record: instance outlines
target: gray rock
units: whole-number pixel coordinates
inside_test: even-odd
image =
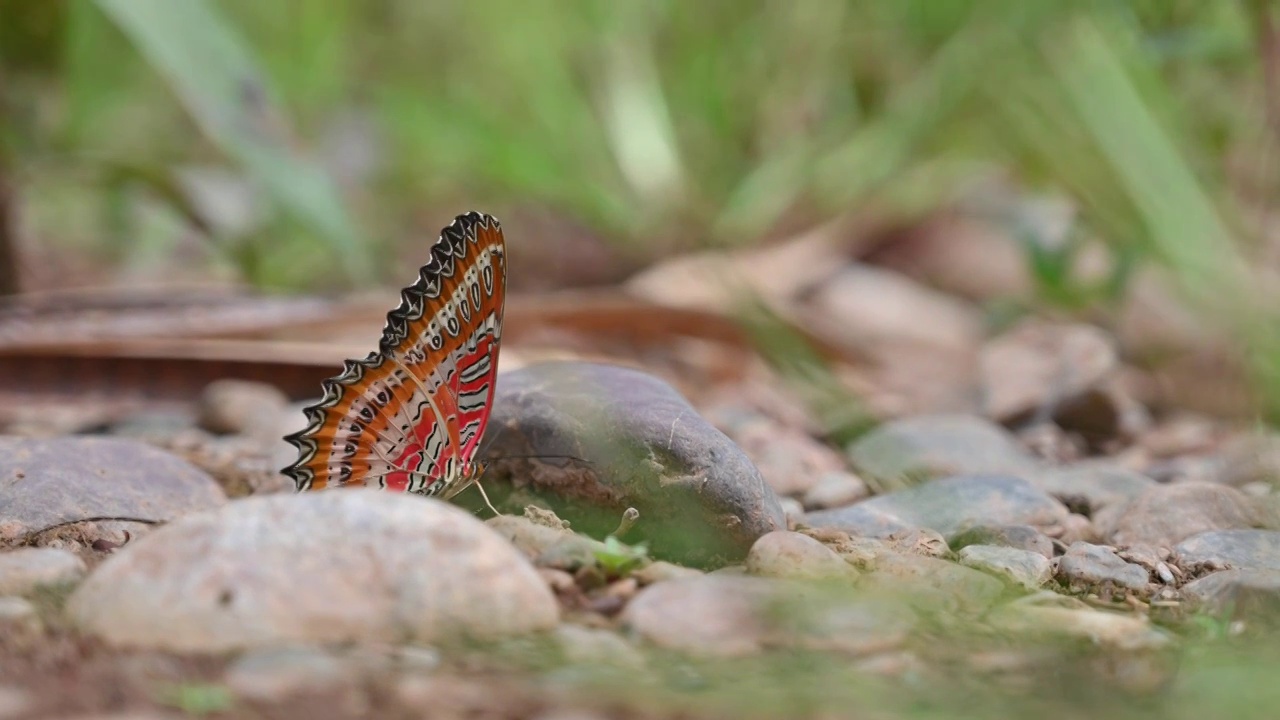
[[[1038,588],[1052,578],[1053,574],[1050,560],[1039,553],[1008,547],[984,545],[968,545],[959,552],[958,559],[962,565],[976,569],[1029,589]]]
[[[245,435],[254,439],[273,443],[278,437],[277,433],[284,413],[289,409],[289,398],[274,385],[258,382],[228,379],[211,382],[202,392],[197,405],[197,421],[200,427],[212,433]]]
[[[1127,502],[1156,486],[1156,481],[1146,476],[1110,462],[1102,461],[1083,461],[1066,466],[1048,469],[1027,477],[1032,484],[1059,499],[1074,509],[1079,509],[1091,515],[1106,507]]]
[[[907,478],[934,478],[958,475],[1005,475],[1025,478],[1040,468],[1038,461],[1023,449],[1007,430],[979,417],[963,415],[925,415],[888,422],[867,433],[848,448],[849,455],[856,468],[867,478],[891,486]]]
[[[1047,606],[1039,602],[1028,603],[1015,601],[992,613],[989,619],[994,626],[1031,636],[1044,635],[1082,639],[1091,643],[1131,652],[1169,650],[1176,644],[1173,636],[1153,626],[1144,617],[1090,609]]]
[[[616,632],[597,628],[590,628],[566,623],[557,627],[554,632],[554,637],[565,658],[569,663],[596,667],[609,666],[635,670],[642,670],[646,663],[644,657],[637,648]]]
[[[1119,546],[1146,545],[1157,547],[1172,547],[1182,540],[1206,531],[1254,527],[1261,519],[1256,502],[1233,488],[1205,482],[1185,482],[1155,486],[1128,502],[1108,507],[1094,519],[1095,528],[1111,543]]]
[[[887,596],[922,611],[973,614],[981,613],[991,607],[1005,592],[1004,584],[987,574],[949,561],[925,556],[887,553],[876,556],[872,572],[863,575],[863,586],[876,593]]]
[[[926,557],[949,558],[951,554],[950,548],[945,538],[938,532],[928,529],[911,529],[897,532],[884,539],[890,549],[897,553],[921,555]]]
[[[1090,325],[1052,323],[1029,319],[986,343],[982,351],[980,364],[985,392],[985,409],[988,416],[1003,422],[1024,418],[1038,409],[1050,408],[1077,398],[1100,383],[1117,369],[1119,362],[1114,342],[1106,333]]]
[[[1044,527],[1061,523],[1068,515],[1066,508],[1050,496],[1018,478],[998,476],[958,476],[934,481],[912,488],[876,497],[850,507],[809,513],[805,521],[812,527],[833,528],[864,536],[883,537],[906,528],[928,528],[950,536],[976,525],[1011,525],[1024,524]]]
[[[754,575],[801,579],[854,579],[857,572],[835,552],[817,540],[803,534],[786,531],[776,531],[762,536],[751,548],[746,561],[747,571]]]
[[[593,363],[563,362],[536,365],[505,374],[498,384],[487,458],[544,455],[572,456],[578,460],[495,459],[484,487],[499,504],[507,494],[498,480],[506,477],[520,496],[535,495],[581,532],[599,538],[615,529],[625,507],[636,507],[641,516],[635,532],[643,535],[655,557],[695,565],[710,565],[743,557],[758,536],[787,526],[778,498],[740,448],[705,420],[667,383],[637,370]],[[464,492],[457,500],[474,505],[478,500]]]
[[[640,592],[623,611],[622,619],[625,626],[642,638],[660,647],[713,656],[743,656],[763,651],[768,629],[761,607],[777,596],[778,587],[773,580],[752,577],[712,574],[703,577],[673,580],[649,586]]]
[[[780,497],[779,501],[784,513],[786,520],[788,529],[794,529],[800,525],[804,524],[805,512],[804,508],[800,501],[790,497]]]
[[[34,604],[24,598],[16,597],[0,597],[0,632],[12,648],[15,640],[22,640],[29,641],[39,638],[43,631],[43,624],[38,611]]]
[[[1280,480],[1280,435],[1273,433],[1251,433],[1234,439],[1227,443],[1212,459],[1216,461],[1212,467],[1212,478],[1215,482],[1236,487],[1242,487],[1253,482],[1265,482],[1275,486]]]
[[[694,568],[690,568],[663,561],[655,561],[633,572],[630,576],[637,579],[641,585],[645,585],[684,578],[702,576],[703,572]]]
[[[27,691],[17,687],[4,685],[0,687],[0,720],[12,720],[16,718],[29,716],[36,705],[35,701]]]
[[[0,544],[19,542],[28,536],[56,525],[96,518],[128,518],[157,522],[168,521],[188,513],[217,507],[225,502],[224,492],[210,476],[181,459],[137,441],[111,438],[70,437],[41,440],[0,436]]]
[[[821,587],[801,582],[737,575],[711,574],[700,577],[674,580],[645,587],[621,614],[625,628],[657,646],[701,656],[737,657],[754,654],[773,646],[816,647],[857,653],[860,649],[893,647],[903,642],[914,618],[902,606],[878,600],[829,595]]]
[[[979,525],[960,532],[952,537],[950,544],[951,548],[958,551],[969,545],[984,545],[1011,548],[1037,553],[1050,560],[1054,557],[1053,542],[1036,528],[1026,525]]]
[[[1198,534],[1183,541],[1174,548],[1174,559],[1182,567],[1213,564],[1221,568],[1229,568],[1241,570],[1280,570],[1280,532],[1264,530],[1244,529],[1213,531]]]
[[[809,435],[801,428],[786,425],[773,419],[757,415],[734,422],[725,422],[723,410],[714,421],[742,449],[755,465],[766,482],[779,496],[802,495],[815,486],[822,477],[830,473],[842,471],[846,464],[839,451]]]
[[[1072,589],[1096,588],[1108,584],[1117,587],[1133,590],[1142,590],[1146,588],[1149,578],[1147,570],[1141,566],[1127,562],[1121,558],[1110,548],[1077,541],[1071,545],[1059,561],[1058,576]]]
[[[583,565],[593,565],[595,554],[606,547],[603,543],[576,533],[565,527],[550,526],[526,517],[511,515],[502,515],[488,519],[485,524],[510,542],[537,566],[573,570]]]
[[[332,653],[318,648],[301,646],[297,647],[274,647],[251,650],[235,660],[226,671],[225,682],[228,688],[239,697],[260,702],[280,701],[297,694],[320,691],[348,685],[359,679],[350,664]]]
[[[437,641],[457,636],[495,637],[545,629],[558,622],[558,608],[552,593],[533,568],[508,542],[464,511],[433,499],[368,490],[343,490],[300,495],[273,495],[236,500],[215,512],[185,517],[118,551],[95,570],[68,600],[67,613],[76,625],[115,644],[186,651],[217,651],[282,644],[358,641]]]
[[[0,595],[26,595],[40,588],[73,584],[82,578],[87,570],[85,563],[76,555],[68,551],[51,548],[21,548],[6,552],[0,552]]]
[[[864,499],[869,495],[870,491],[865,481],[852,473],[838,471],[827,473],[818,478],[816,484],[805,492],[802,500],[804,508],[808,510],[824,509],[847,506]]]
[[[884,538],[898,532],[908,531],[914,528],[888,508],[873,504],[874,499],[846,507],[806,513],[802,521],[805,528],[835,529],[843,531],[855,536],[870,538]]]
[[[1198,609],[1211,615],[1260,624],[1273,628],[1280,622],[1280,570],[1272,569],[1229,569],[1209,574],[1185,585],[1182,589],[1183,596]]]

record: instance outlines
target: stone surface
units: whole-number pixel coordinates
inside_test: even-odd
[[[640,511],[640,523],[654,556],[687,564],[708,565],[741,558],[760,535],[787,527],[777,496],[740,448],[703,418],[667,383],[644,373],[617,366],[575,362],[551,362],[505,373],[498,387],[488,439],[492,441],[486,456],[496,458],[535,455],[571,456],[577,460],[508,459],[494,462],[486,478],[486,489],[499,505],[507,495],[499,479],[505,478],[522,498],[533,493],[580,532],[599,538],[616,529],[623,510],[631,506]],[[457,501],[476,503],[466,492]]]
[[[0,720],[10,720],[28,716],[31,710],[35,707],[36,703],[30,694],[22,688],[4,685],[0,685]]]
[[[1216,462],[1213,480],[1217,482],[1235,487],[1241,487],[1250,483],[1259,481],[1280,486],[1280,436],[1273,433],[1252,433],[1229,441],[1214,458]]]
[[[628,641],[617,633],[609,630],[585,627],[568,623],[558,626],[553,633],[558,645],[568,662],[595,667],[610,666],[634,670],[644,669],[645,663],[644,656]]]
[[[868,497],[870,491],[865,481],[852,473],[837,471],[826,473],[818,478],[815,484],[804,493],[802,501],[804,508],[808,510],[825,509],[847,506]]]
[[[990,616],[991,622],[998,627],[1028,635],[1043,635],[1071,637],[1125,651],[1155,651],[1171,649],[1176,644],[1172,635],[1152,626],[1144,617],[1097,610],[1086,607],[1065,607],[1041,604],[1038,598],[1031,597],[1005,605]]]
[[[31,602],[23,598],[18,597],[2,596],[0,600],[0,624],[6,624],[11,627],[15,624],[23,624],[32,622],[39,623],[38,610]]]
[[[1259,522],[1260,516],[1255,502],[1237,490],[1212,483],[1184,482],[1153,487],[1126,503],[1110,506],[1094,518],[1094,523],[1103,537],[1113,544],[1121,546],[1144,545],[1171,547],[1186,538],[1212,530],[1250,528]]]
[[[369,490],[343,490],[300,495],[274,495],[237,500],[216,511],[178,520],[119,551],[97,568],[69,599],[66,612],[78,627],[116,644],[190,651],[217,651],[277,644],[358,641],[435,641],[459,635],[502,636],[549,628],[558,621],[558,609],[554,596],[530,564],[507,541],[462,510],[431,499]]]
[[[681,579],[652,585],[641,592],[624,610],[622,618],[625,626],[642,638],[664,648],[716,656],[742,656],[762,651],[768,630],[760,607],[774,598],[779,588],[770,579],[714,574],[698,578]]]
[[[1207,565],[1242,570],[1269,570],[1280,571],[1280,532],[1254,529],[1242,529],[1204,532],[1185,539],[1174,548],[1174,559],[1181,566]]]
[[[660,647],[702,656],[736,657],[758,653],[769,647],[784,646],[817,647],[855,653],[891,648],[903,642],[914,618],[900,605],[872,599],[831,598],[819,586],[793,581],[738,575],[711,574],[700,577],[681,579],[651,585],[640,592],[621,615],[624,626],[643,639]]]
[[[835,552],[818,541],[806,535],[787,531],[775,531],[762,536],[751,548],[746,561],[747,571],[754,575],[802,579],[853,579],[857,572]]]
[[[829,332],[846,342],[868,346],[923,346],[943,350],[975,351],[983,333],[982,315],[976,308],[957,298],[930,289],[896,272],[868,265],[843,264],[839,274],[818,288],[809,298],[809,306],[815,317],[831,326]]]
[[[844,508],[808,513],[805,520],[810,526],[840,529],[856,535],[883,537],[905,528],[928,528],[949,536],[976,525],[1023,524],[1043,527],[1060,523],[1067,517],[1067,509],[1060,503],[1020,478],[996,476],[958,476],[934,481],[912,488],[884,495]]]
[[[1232,619],[1258,622],[1272,628],[1280,623],[1280,570],[1273,569],[1259,570],[1228,569],[1209,574],[1185,585],[1182,589],[1183,596],[1199,610],[1215,616],[1228,616]]]
[[[1054,555],[1053,543],[1048,537],[1035,528],[1027,525],[979,525],[960,532],[953,537],[950,544],[951,548],[958,551],[969,545],[985,545],[1012,548],[1037,553],[1048,559],[1052,559]]]
[[[1135,591],[1145,589],[1149,581],[1149,575],[1145,568],[1121,559],[1111,548],[1077,541],[1071,545],[1059,560],[1058,577],[1073,590],[1098,588],[1106,584]]]
[[[702,575],[702,571],[662,561],[654,561],[633,572],[631,576],[635,578],[643,585],[690,577],[696,577]]]
[[[510,542],[538,566],[572,570],[580,566],[593,564],[595,552],[605,549],[603,543],[573,532],[566,527],[550,526],[522,516],[500,515],[484,522],[488,526]]]
[[[846,465],[838,451],[812,437],[801,429],[787,426],[762,416],[755,416],[753,420],[731,423],[724,431],[747,455],[759,470],[766,483],[779,495],[801,495],[809,491],[826,475],[841,471]]]
[[[956,563],[931,557],[884,552],[874,559],[872,572],[866,573],[860,586],[872,592],[884,595],[922,611],[971,614],[983,612],[994,604],[1005,591],[1003,583],[983,572],[962,566]]]
[[[40,588],[72,584],[81,579],[86,572],[86,565],[78,556],[68,551],[51,548],[21,548],[6,552],[0,552],[0,595],[26,595]]]
[[[36,607],[33,603],[23,598],[17,597],[0,596],[0,635],[4,640],[4,645],[9,651],[28,649],[39,645],[42,641],[47,642],[44,636],[44,624]]]
[[[59,524],[94,518],[130,518],[152,521],[168,521],[191,512],[215,508],[225,502],[225,495],[211,477],[181,459],[137,441],[111,438],[69,437],[41,440],[0,436],[0,544],[18,542],[29,535]]]
[[[794,529],[804,523],[805,511],[803,506],[800,501],[790,497],[780,497],[779,501],[784,513],[788,529]]]
[[[359,679],[350,664],[333,654],[322,649],[302,646],[298,647],[277,647],[252,650],[237,658],[226,671],[224,681],[229,689],[241,698],[265,702],[285,700],[293,695],[335,688]]]
[[[840,262],[838,275],[798,297],[787,310],[792,320],[860,357],[868,357],[866,378],[875,391],[863,393],[863,401],[876,414],[899,416],[942,411],[971,411],[976,409],[979,349],[985,329],[981,311],[964,300],[935,291],[893,271],[867,264]]]
[[[903,478],[934,478],[958,475],[1005,475],[1025,477],[1039,470],[1039,462],[1021,447],[1008,431],[982,418],[964,415],[925,415],[888,422],[869,432],[848,447],[848,453],[856,468],[868,478],[888,483],[901,482]]]
[[[197,404],[197,421],[200,427],[212,433],[245,435],[256,440],[273,443],[278,439],[277,432],[282,421],[281,417],[289,408],[289,399],[282,391],[270,384],[242,380],[224,379],[210,383],[202,392]]]
[[[958,558],[962,565],[988,573],[1008,582],[1030,589],[1038,588],[1052,578],[1053,573],[1050,560],[1040,553],[1008,547],[984,545],[969,545],[960,550]]]
[[[1067,504],[1071,508],[1094,514],[1106,507],[1127,502],[1156,486],[1156,480],[1108,461],[1081,461],[1067,466],[1051,468],[1027,477],[1036,486]]]
[[[1104,331],[1090,325],[1054,323],[1033,319],[1021,323],[986,343],[982,350],[981,361],[986,415],[1001,422],[1022,418],[1041,408],[1052,408],[1077,399],[1117,369],[1119,363],[1114,343]]]
[[[890,550],[898,553],[919,555],[929,557],[946,558],[951,555],[950,548],[945,538],[938,532],[928,529],[912,529],[895,532],[883,540]]]

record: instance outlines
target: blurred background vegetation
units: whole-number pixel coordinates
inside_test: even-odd
[[[606,242],[633,268],[678,251],[757,244],[872,208],[905,223],[965,201],[1020,233],[1028,266],[1048,304],[1071,310],[1117,297],[1135,267],[1150,263],[1169,268],[1192,300],[1250,343],[1264,387],[1280,397],[1280,344],[1267,303],[1258,303],[1275,260],[1276,141],[1280,138],[1280,42],[1274,5],[1264,0],[770,0],[742,1],[487,0],[435,3],[404,0],[0,0],[0,193],[14,222],[0,252],[22,245],[21,274],[36,286],[102,281],[242,281],[263,288],[321,291],[400,281],[444,220],[466,207],[530,219],[529,243],[571,232]],[[1064,239],[1046,239],[1016,210],[982,193],[994,183],[1070,201],[1074,219]],[[1106,248],[1112,270],[1102,283],[1074,279],[1072,258],[1086,242]],[[0,257],[12,277],[15,259]]]

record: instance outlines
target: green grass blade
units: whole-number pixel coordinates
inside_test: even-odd
[[[164,77],[203,133],[224,152],[245,168],[286,211],[328,242],[343,256],[344,263],[353,279],[367,279],[371,274],[368,258],[361,250],[353,227],[331,180],[319,165],[293,147],[277,98],[242,40],[214,9],[202,0],[97,0],[97,5],[126,34],[152,66]]]

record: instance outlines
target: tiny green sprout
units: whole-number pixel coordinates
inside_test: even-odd
[[[603,542],[603,547],[599,548],[594,551],[595,560],[609,577],[623,577],[649,562],[646,543],[627,545],[610,534]]]
[[[158,702],[177,709],[187,715],[200,716],[229,711],[234,706],[234,698],[228,689],[222,685],[210,683],[181,683],[166,687],[159,693]]]

